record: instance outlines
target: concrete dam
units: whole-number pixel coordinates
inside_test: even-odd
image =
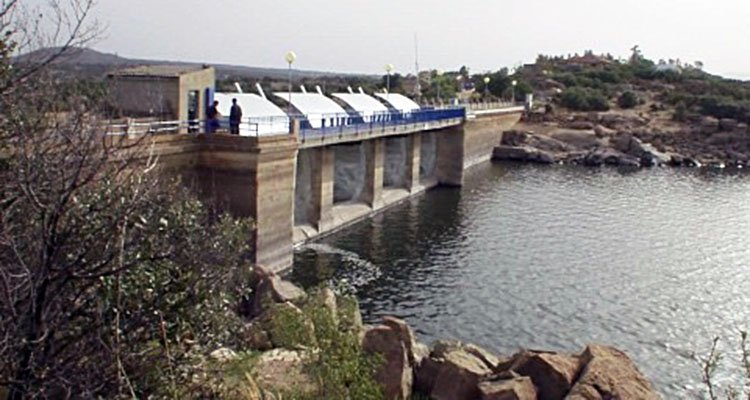
[[[478,115],[427,123],[407,124],[337,137],[328,143],[319,140],[303,142],[298,123],[290,134],[258,137],[209,134],[167,136],[156,138],[162,163],[178,171],[185,181],[197,190],[203,198],[216,202],[237,216],[252,217],[257,225],[253,240],[255,262],[279,270],[291,267],[293,260],[293,246],[362,219],[418,193],[439,185],[460,186],[466,170],[476,164],[490,160],[493,147],[499,143],[503,131],[513,126],[520,118],[523,108],[515,107]]]
[[[215,79],[212,68],[154,70],[142,67],[123,71],[113,76],[118,101],[130,114],[173,107],[171,114],[179,120],[148,125],[148,132],[164,132],[171,125],[177,134],[152,136],[149,142],[162,167],[178,175],[204,199],[240,217],[252,217],[256,228],[251,239],[254,250],[253,261],[278,271],[292,266],[294,246],[366,217],[415,194],[439,185],[462,186],[465,170],[478,163],[488,161],[503,132],[519,121],[525,107],[511,104],[484,105],[480,111],[460,105],[424,108],[405,96],[394,93],[377,93],[372,96],[363,92],[333,93],[329,98],[319,89],[315,92],[276,92],[273,103],[258,85],[258,93],[214,93]],[[244,112],[236,135],[227,135],[206,123],[207,107],[217,101],[220,115],[230,115],[230,105],[236,100]],[[111,134],[137,135],[137,124],[127,123]],[[161,96],[150,97],[144,90],[159,83]],[[217,122],[225,129],[229,121],[225,118]],[[275,103],[286,104],[284,110]]]

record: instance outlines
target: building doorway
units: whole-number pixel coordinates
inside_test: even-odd
[[[193,90],[188,92],[188,132],[197,132],[199,127],[199,91]]]

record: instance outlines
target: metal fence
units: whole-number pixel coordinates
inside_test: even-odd
[[[303,141],[308,138],[332,135],[356,134],[393,126],[423,123],[454,119],[463,119],[466,115],[465,107],[449,107],[451,108],[423,109],[405,112],[378,112],[365,115],[339,114],[322,114],[314,117],[304,116],[296,116],[300,124],[300,136]]]
[[[217,121],[199,120],[146,121],[139,121],[133,120],[123,123],[105,124],[106,135],[153,135],[213,133],[220,132],[229,132],[230,128],[228,119],[224,118]],[[289,134],[289,119],[285,117],[282,125],[280,121],[272,120],[273,116],[268,118],[251,118],[243,119],[239,126],[240,133],[245,136],[258,136],[260,132],[266,128],[279,129],[278,134]]]
[[[287,135],[292,131],[290,123],[294,120],[299,122],[301,138],[324,136],[328,134],[353,134],[393,126],[423,123],[454,119],[462,119],[466,117],[466,109],[462,107],[448,107],[444,108],[426,108],[405,112],[391,111],[365,114],[349,113],[330,114],[281,116],[244,118],[239,125],[240,136],[257,136]],[[106,135],[153,135],[213,133],[230,133],[230,126],[228,118],[222,118],[217,121],[199,120],[146,121],[130,120],[125,122],[105,124]]]

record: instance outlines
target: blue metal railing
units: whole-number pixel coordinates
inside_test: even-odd
[[[302,116],[298,115],[293,117],[300,122],[300,137],[303,141],[310,138],[332,135],[341,135],[375,131],[389,127],[401,125],[415,124],[465,118],[467,113],[464,107],[452,107],[435,109],[430,108],[404,112],[393,111],[372,113],[367,115],[337,113],[339,114],[326,114]]]

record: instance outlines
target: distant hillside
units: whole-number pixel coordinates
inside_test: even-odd
[[[155,60],[133,59],[122,57],[115,54],[101,52],[90,48],[74,48],[66,51],[55,63],[55,68],[63,72],[70,73],[77,77],[100,78],[110,71],[130,66],[143,65],[161,65],[165,64],[178,65],[199,65],[203,63],[197,63],[162,60]],[[214,66],[219,80],[231,77],[258,80],[265,78],[274,79],[284,79],[288,70],[280,68],[265,68],[220,64],[212,64],[207,60],[207,64]],[[15,58],[14,63],[32,63],[42,61],[59,52],[60,48],[46,48],[21,55]],[[330,72],[295,70],[295,76],[299,78],[342,77],[356,77],[377,78],[374,76]]]

